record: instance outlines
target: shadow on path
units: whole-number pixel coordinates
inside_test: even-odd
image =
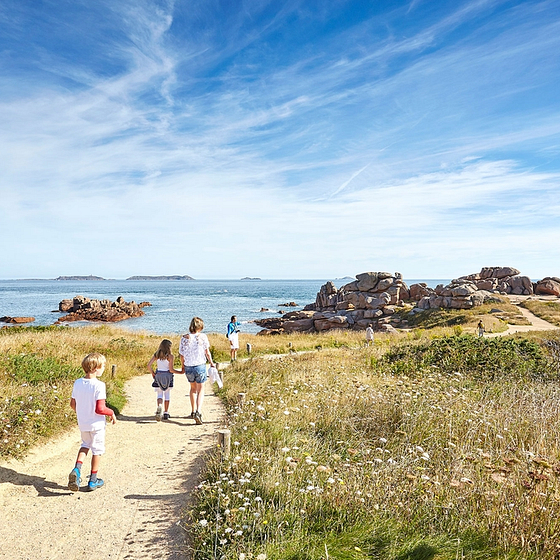
[[[50,497],[65,496],[73,493],[68,488],[47,480],[43,477],[27,475],[5,467],[0,467],[0,483],[8,483],[20,486],[33,486],[37,491],[39,496],[44,497]],[[56,491],[58,490],[64,490],[64,492]]]

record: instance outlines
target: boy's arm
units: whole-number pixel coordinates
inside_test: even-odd
[[[70,402],[70,406],[76,413],[76,402],[75,398],[71,398]]]
[[[100,399],[96,401],[96,405],[95,412],[98,414],[109,416],[111,417],[111,421],[114,425],[116,422],[116,417],[114,411],[107,407],[105,401],[105,399]]]

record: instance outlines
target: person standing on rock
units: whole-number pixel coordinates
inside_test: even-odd
[[[116,424],[116,417],[114,411],[106,407],[106,385],[96,378],[103,374],[107,360],[102,354],[92,353],[83,358],[82,365],[85,375],[74,382],[70,406],[76,413],[82,441],[74,468],[69,474],[68,488],[74,492],[79,491],[80,487],[82,465],[89,451],[92,451],[91,472],[87,488],[92,491],[103,486],[105,482],[97,476],[101,456],[105,451],[105,436],[106,416],[110,417],[111,423]]]
[[[237,352],[239,348],[239,327],[241,323],[237,321],[237,316],[233,315],[227,327],[227,337],[230,343],[230,354],[231,362],[234,362],[237,358]]]
[[[163,420],[169,420],[170,391],[173,386],[174,374],[183,373],[174,369],[174,357],[171,353],[172,342],[165,338],[160,344],[158,349],[149,362],[147,367],[153,378],[153,386],[157,395],[157,408],[155,416],[156,421],[161,421],[162,417],[162,404],[164,407],[163,416]],[[154,373],[153,366],[156,361],[156,370]]]
[[[190,384],[190,400],[192,412],[190,417],[194,419],[197,424],[202,424],[202,408],[204,397],[204,384],[207,379],[206,362],[208,361],[211,367],[216,367],[209,350],[210,345],[207,335],[202,333],[204,327],[204,323],[202,319],[198,317],[194,317],[191,321],[188,334],[183,335],[180,342],[179,352],[183,370]]]
[[[372,324],[369,324],[366,329],[365,335],[366,341],[366,346],[370,346],[369,345],[374,343],[374,332],[372,326]]]

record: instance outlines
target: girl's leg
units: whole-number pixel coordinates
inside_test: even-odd
[[[197,412],[201,412],[204,399],[204,384],[202,383],[196,383],[197,392],[196,407]]]
[[[170,388],[165,391],[164,392],[164,411],[168,413],[170,401]]]

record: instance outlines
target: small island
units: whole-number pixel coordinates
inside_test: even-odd
[[[259,281],[263,279],[256,277],[255,277],[246,277],[239,279],[242,281]]]
[[[181,281],[191,281],[195,279],[187,275],[173,275],[169,276],[131,276],[125,280],[138,281],[166,281],[170,280]]]
[[[106,280],[105,278],[97,276],[91,275],[87,275],[89,276],[60,276],[54,279],[56,281],[102,281]]]

